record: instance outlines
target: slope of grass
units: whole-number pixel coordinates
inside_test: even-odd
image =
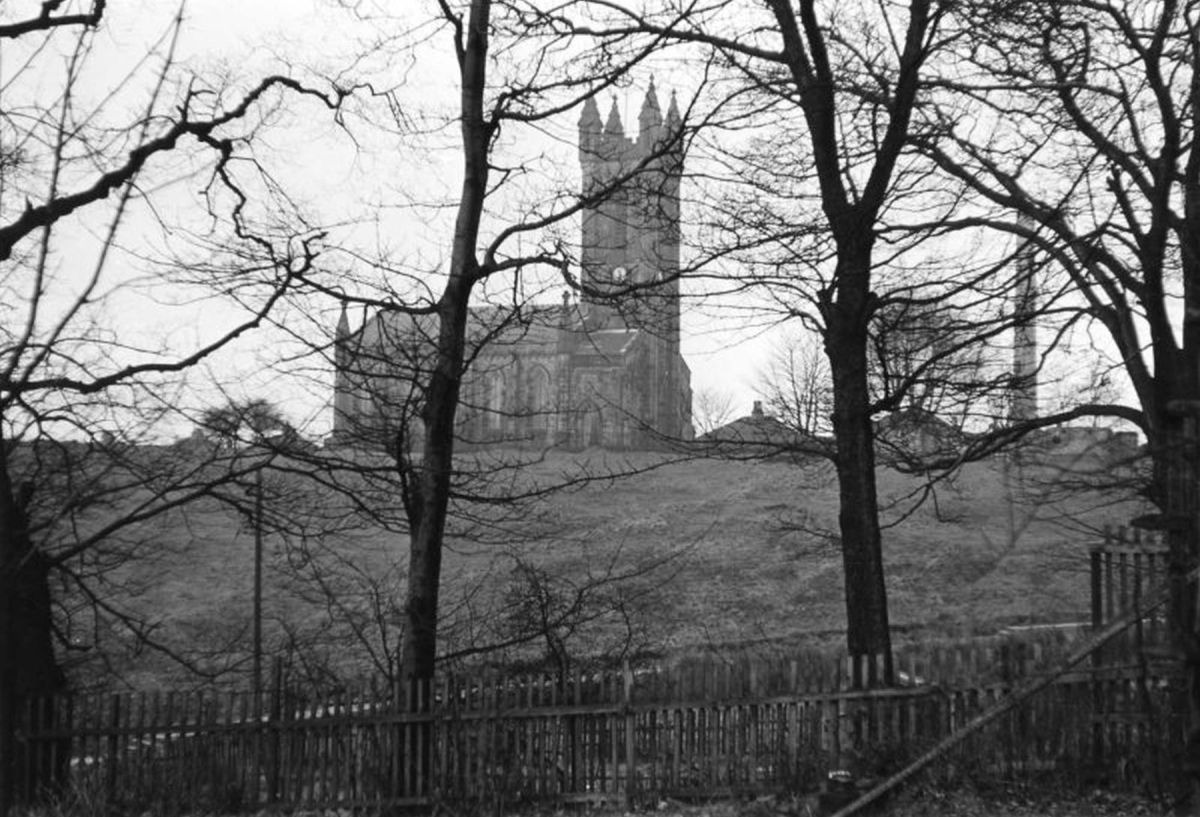
[[[454,539],[444,562],[445,649],[467,651],[531,626],[530,574],[543,584],[545,603],[563,605],[582,594],[583,619],[574,630],[557,632],[573,656],[624,648],[675,654],[710,648],[756,644],[775,649],[802,642],[837,639],[844,626],[844,600],[837,535],[837,487],[829,465],[699,460],[661,465],[658,455],[643,454],[619,459],[643,472],[554,494],[526,510],[524,520],[491,531],[487,541]],[[1006,624],[1082,620],[1088,611],[1087,551],[1105,525],[1122,525],[1138,511],[1138,504],[1096,492],[1060,497],[1050,488],[1058,473],[1048,468],[1026,468],[1018,475],[998,460],[969,466],[953,480],[928,487],[921,478],[880,469],[880,496],[886,506],[884,544],[892,623],[900,636],[918,638],[991,632]],[[396,647],[407,545],[402,535],[370,527],[307,541],[268,537],[265,588],[268,644],[271,654],[335,666],[348,660],[360,672],[385,666]],[[161,525],[162,558],[128,569],[145,588],[132,605],[158,624],[158,635],[180,651],[210,651],[206,666],[247,668],[251,609],[253,536],[246,522],[215,505]],[[550,479],[579,467],[580,458],[554,454],[536,467],[534,477]],[[161,661],[123,665],[139,686],[162,681]],[[502,654],[509,658],[542,654],[546,641]],[[109,646],[129,639],[110,633]]]

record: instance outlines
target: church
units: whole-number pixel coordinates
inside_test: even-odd
[[[627,136],[615,102],[604,120],[593,98],[586,101],[578,125],[583,204],[578,270],[572,272],[579,298],[564,294],[561,303],[474,307],[471,313],[457,425],[459,446],[503,445],[535,448],[655,450],[692,438],[690,371],[680,352],[680,182],[684,157],[679,139],[681,121],[674,97],[664,117],[652,81],[641,106],[636,134]],[[334,441],[386,449],[405,439],[411,448],[419,437],[420,390],[429,377],[435,319],[393,311],[376,313],[353,330],[343,309],[335,342]]]

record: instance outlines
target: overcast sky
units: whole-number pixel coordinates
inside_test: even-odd
[[[350,56],[360,44],[378,36],[371,24],[355,23],[352,16],[329,0],[189,0],[186,9],[186,23],[181,41],[181,54],[200,71],[228,71],[248,77],[287,67],[286,62],[332,69],[350,64]],[[313,142],[302,136],[295,166],[305,169],[307,190],[326,189],[343,197],[351,189],[360,197],[358,202],[345,201],[347,208],[361,211],[364,205],[402,195],[442,198],[455,194],[460,158],[456,150],[424,154],[416,164],[397,155],[369,156],[347,153],[345,144]],[[693,389],[722,391],[732,396],[735,415],[748,414],[755,395],[754,387],[772,341],[742,319],[732,318],[718,325],[711,315],[689,310],[685,316],[683,352],[692,370]],[[436,109],[455,91],[452,54],[442,38],[403,71],[409,101]],[[635,121],[651,71],[655,73],[664,106],[672,87],[661,65],[635,80],[637,87],[616,100],[628,125]],[[449,249],[449,221],[442,221],[442,230],[403,226],[393,228],[403,235],[420,236],[435,246],[413,247],[427,263]],[[166,2],[143,2],[138,22],[143,36],[153,36],[169,19]],[[413,25],[428,17],[432,3],[407,0],[389,7],[411,9]],[[127,22],[120,4],[111,4],[113,39],[133,39],[122,31]],[[579,184],[572,143],[564,152],[571,162],[567,184]],[[562,122],[564,139],[573,137],[575,115],[567,115]]]
[[[385,122],[351,121],[352,141],[320,111],[300,106],[285,113],[262,141],[264,154],[277,160],[275,169],[288,189],[324,223],[337,223],[337,241],[357,244],[365,256],[377,250],[413,266],[438,268],[449,252],[453,209],[449,207],[411,205],[454,202],[461,160],[453,127],[406,139],[389,132]],[[270,73],[285,72],[304,77],[339,75],[380,78],[400,87],[403,113],[423,126],[452,115],[456,94],[454,57],[444,34],[417,54],[388,49],[362,60],[363,46],[407,24],[417,26],[434,12],[433,0],[405,0],[386,4],[394,19],[387,25],[359,20],[331,0],[189,0],[177,55],[189,68],[210,81],[238,86]],[[710,310],[685,310],[683,352],[692,372],[692,389],[730,394],[733,417],[748,413],[777,333],[766,333],[743,314],[727,311],[719,322]],[[131,70],[143,54],[168,31],[177,6],[165,0],[134,0],[109,4],[105,24],[97,42],[99,70],[87,78],[98,94]],[[547,161],[560,188],[576,189],[579,182],[575,145],[575,112],[545,132]],[[616,99],[628,127],[634,123],[652,73],[664,106],[674,85],[688,81],[662,62],[634,78],[634,87]],[[287,414],[316,433],[329,428],[331,390],[308,387],[287,397]],[[151,311],[134,310],[123,318],[154,332],[198,332],[200,328],[179,326],[175,318],[156,319]],[[253,373],[264,347],[276,342],[268,335],[256,334],[237,349],[243,370]],[[249,373],[241,384],[250,398],[279,387]],[[331,329],[338,316],[332,301],[326,314],[315,316]],[[685,182],[683,214],[686,244],[689,194]],[[200,327],[215,321],[211,311],[194,317]],[[562,287],[545,292],[548,301],[558,301]]]

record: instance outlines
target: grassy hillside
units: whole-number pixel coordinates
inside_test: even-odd
[[[833,470],[825,464],[747,463],[701,460],[645,474],[572,497],[559,498],[564,526],[578,534],[589,530],[598,542],[627,542],[634,551],[681,549],[680,576],[668,586],[659,616],[681,644],[840,633],[844,625],[844,605],[837,535],[837,496]],[[1054,469],[1028,469],[1018,483],[998,461],[971,466],[953,482],[922,492],[923,480],[884,469],[879,474],[881,500],[886,504],[884,544],[893,625],[904,630],[930,629],[946,632],[989,630],[1011,622],[1067,620],[1087,615],[1087,549],[1105,525],[1125,523],[1137,505],[1095,495],[1076,495],[1057,502],[1045,483],[1057,475]]]
[[[586,463],[593,472],[616,466],[649,469],[624,479],[597,481],[523,508],[519,518],[474,529],[487,535],[455,540],[444,563],[445,650],[479,658],[472,650],[538,629],[544,615],[562,624],[549,628],[556,640],[513,645],[492,660],[535,659],[553,645],[575,656],[626,650],[666,654],[751,643],[775,649],[801,642],[836,639],[844,626],[844,600],[837,537],[837,490],[832,469],[826,464],[700,460],[666,464],[655,454],[622,458],[594,456]],[[954,480],[929,487],[920,478],[880,469],[880,494],[886,505],[884,544],[892,622],[902,638],[989,632],[1007,624],[1082,620],[1088,611],[1087,549],[1106,525],[1125,524],[1141,506],[1093,491],[1063,496],[1049,487],[1061,475],[1052,468],[1027,468],[1014,475],[998,460],[970,466]],[[407,544],[402,535],[371,527],[319,537],[267,537],[266,603],[268,652],[307,666],[314,675],[330,668],[340,674],[385,667],[396,646]],[[202,654],[209,669],[233,666],[245,677],[250,640],[253,536],[246,521],[215,505],[163,523],[161,559],[127,570],[126,581],[141,588],[133,608],[156,622],[159,635],[176,650]],[[161,682],[166,663],[143,656],[120,667],[138,685]],[[539,480],[577,471],[583,459],[555,454],[534,469]],[[107,633],[108,647],[130,643],[126,633]]]

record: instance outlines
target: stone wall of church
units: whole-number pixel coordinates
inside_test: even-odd
[[[690,438],[690,390],[687,366],[668,341],[644,332],[627,333],[631,339],[621,353],[607,356],[592,351],[584,328],[561,329],[572,341],[553,346],[543,343],[511,343],[480,352],[464,379],[457,419],[461,444],[468,448],[484,444],[539,448],[555,446],[576,450],[596,446],[622,450],[660,448],[666,440]],[[387,365],[403,356],[385,345],[396,340],[379,331],[362,332],[375,344],[369,351],[362,342],[340,376],[335,402],[338,436],[384,447],[394,444],[401,419],[405,417],[408,445],[417,444],[419,396],[412,391],[413,370]]]

